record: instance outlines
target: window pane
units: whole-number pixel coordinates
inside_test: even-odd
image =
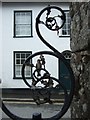
[[[66,30],[62,30],[62,34],[64,35],[68,35],[67,34]]]
[[[20,24],[16,25],[16,37],[17,35],[20,36],[30,36],[31,34],[31,25],[18,25]]]
[[[31,67],[30,66],[26,66],[26,71],[30,71],[29,72],[31,71]]]
[[[31,69],[28,65],[25,70],[26,72],[25,71],[26,75],[26,76],[30,76],[31,74]]]
[[[21,58],[25,58],[25,54],[23,52],[21,55]]]
[[[16,12],[15,15],[15,23],[18,24],[31,24],[31,12]]]
[[[16,54],[16,58],[20,58],[20,54]]]
[[[15,71],[20,71],[20,65],[16,65],[15,69],[17,70]]]
[[[20,60],[16,60],[16,64],[20,64]]]
[[[16,71],[16,75],[17,77],[20,76],[20,71]]]
[[[21,26],[17,25],[16,25],[15,29],[16,27],[15,32],[16,36],[19,35],[20,35],[20,27]]]
[[[29,54],[26,54],[26,58],[32,54],[27,53]]]
[[[62,35],[70,35],[70,17],[69,12],[65,12],[66,16],[66,21],[63,27],[62,28]]]
[[[26,74],[24,75],[29,76],[31,75],[31,72],[30,71],[26,71]]]
[[[16,76],[20,76],[20,66],[19,65],[17,66],[16,64],[15,70],[15,74]]]
[[[21,62],[21,64],[23,64],[25,60],[26,59],[22,59]]]
[[[68,30],[68,34],[70,35],[70,30]]]
[[[32,62],[30,60],[25,63],[28,65]]]
[[[18,24],[20,20],[20,14],[21,13],[17,12],[15,14],[15,24]]]

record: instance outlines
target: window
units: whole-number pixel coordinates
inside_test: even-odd
[[[32,11],[14,11],[14,37],[31,37],[32,35]]]
[[[70,36],[70,15],[69,11],[66,11],[64,12],[66,16],[66,21],[63,27],[62,28],[62,36]]]
[[[24,51],[26,52],[22,51],[14,51],[14,78],[17,79],[15,78],[19,79],[17,78],[22,78],[22,76],[21,72],[23,63],[30,54],[31,56],[32,52],[30,51]],[[31,77],[32,69],[31,67],[27,65],[25,68],[25,74],[26,78],[30,78]],[[30,59],[29,63],[31,64],[32,61]]]

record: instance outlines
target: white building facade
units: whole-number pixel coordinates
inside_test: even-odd
[[[52,44],[55,48],[61,52],[65,51],[66,50],[70,50],[70,22],[68,14],[69,12],[69,4],[67,3],[57,3],[53,2],[47,3],[37,2],[39,3],[33,2],[35,3],[29,2],[14,2],[16,3],[10,2],[3,2],[1,3],[0,4],[0,15],[2,19],[0,19],[0,23],[2,27],[3,28],[0,28],[0,53],[1,56],[0,57],[1,58],[0,63],[2,63],[0,66],[0,74],[2,82],[2,88],[27,88],[27,87],[23,81],[21,75],[21,71],[22,65],[24,61],[29,55],[39,51],[51,51],[47,46],[42,43],[37,35],[35,26],[36,18],[39,13],[41,10],[49,5],[54,5],[59,7],[66,12],[66,25],[59,31],[59,35],[57,35],[57,32],[53,32],[49,30],[44,26],[42,25],[40,28],[42,34],[46,40]],[[56,59],[55,57],[55,59],[47,57],[46,59],[50,62],[48,64],[47,62],[48,69],[52,72],[53,76],[58,78],[58,63]],[[27,76],[30,77],[30,74],[31,76],[33,70],[27,68],[26,71]],[[52,62],[49,60],[52,59]],[[31,61],[34,62],[34,60]],[[53,70],[52,68],[53,66]]]

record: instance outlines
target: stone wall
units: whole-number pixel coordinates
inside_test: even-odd
[[[70,5],[71,23],[71,45],[72,55],[71,64],[74,72],[75,78],[75,92],[73,100],[71,107],[71,117],[77,119],[75,118],[80,118],[84,120],[90,120],[90,2],[82,2],[80,3],[71,3]]]

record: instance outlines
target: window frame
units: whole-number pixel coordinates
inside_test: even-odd
[[[63,26],[61,29],[61,35],[58,36],[61,37],[70,37],[70,35],[64,35],[62,34]],[[69,12],[70,14],[70,10],[64,10],[63,9],[64,13]],[[66,17],[66,19],[67,19],[67,18]],[[66,21],[65,22],[66,24]]]
[[[33,37],[33,33],[32,30],[33,32],[32,27],[33,29],[32,24],[32,10],[15,10],[14,13],[14,30],[13,37],[16,38],[28,38]],[[16,27],[15,22],[16,24],[15,19],[15,13],[19,13],[20,12],[31,12],[31,32],[30,36],[24,35],[25,36],[20,36],[16,35]]]
[[[20,54],[21,52],[22,54],[24,53],[28,54],[26,53],[32,54],[32,51],[13,51],[13,79],[22,79],[22,75],[21,77],[17,77],[15,71],[15,67],[16,63],[15,65],[16,59],[15,55],[18,53]],[[26,79],[30,79],[32,76],[32,66],[31,68],[31,76],[29,77],[25,77]],[[32,58],[31,60],[31,65],[32,63]]]

